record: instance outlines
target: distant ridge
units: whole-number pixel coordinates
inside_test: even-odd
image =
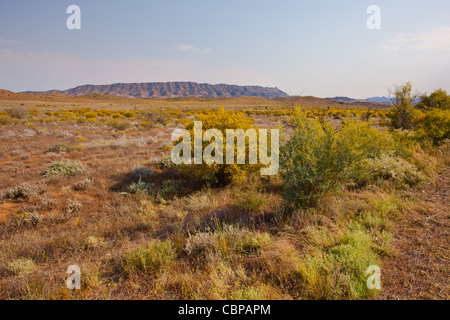
[[[391,104],[391,100],[389,98],[383,99],[381,99],[386,97],[375,98],[361,99],[355,99],[347,97],[339,96],[338,97],[326,98],[324,99],[326,100],[335,102],[344,105],[342,104],[348,105],[352,105],[356,104],[361,106],[372,107],[379,105],[385,106],[389,106]]]
[[[332,98],[325,98],[325,99],[334,101],[347,102],[351,102],[360,101],[360,100],[347,97],[334,97]]]
[[[367,99],[368,101],[380,103],[387,103],[391,104],[394,100],[395,102],[395,98],[393,99],[392,99],[388,97],[382,96],[384,97],[372,97]],[[416,98],[413,102],[413,103],[417,103],[420,102],[420,98]]]
[[[368,101],[376,102],[381,103],[390,103],[393,101],[388,97],[382,96],[384,97],[375,97],[367,98]]]
[[[23,92],[26,93],[37,93],[42,94],[57,93],[65,95],[81,96],[95,94],[101,94],[112,95],[131,98],[165,98],[188,97],[198,97],[215,98],[220,97],[224,98],[243,97],[258,97],[270,99],[288,97],[290,96],[277,88],[264,87],[258,86],[244,86],[221,84],[213,85],[204,83],[186,82],[156,82],[154,83],[118,83],[107,85],[84,85],[62,91],[58,90],[53,90],[42,92]]]

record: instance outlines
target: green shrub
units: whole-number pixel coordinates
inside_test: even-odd
[[[433,109],[432,111],[426,112],[424,116],[418,120],[418,125],[417,132],[419,136],[432,139],[434,144],[438,145],[445,140],[450,138],[450,109],[445,110],[437,109]]]
[[[139,179],[140,180],[136,183],[132,183],[128,188],[128,191],[133,194],[135,194],[139,192],[143,192],[148,191],[148,190],[153,188],[155,185],[154,183],[147,183]]]
[[[332,147],[332,137],[334,134],[334,129],[329,126],[323,128],[318,120],[308,120],[303,113],[297,113],[295,120],[297,127],[295,132],[291,139],[281,148],[280,155],[280,160],[281,174],[286,182],[284,195],[289,200],[298,205],[306,205],[313,202],[315,197],[319,194],[330,189],[335,186],[337,176],[332,165],[331,151]]]
[[[369,122],[358,122],[349,120],[344,122],[342,128],[334,134],[334,141],[331,154],[333,158],[332,164],[336,166],[341,173],[339,175],[341,181],[353,181],[365,173],[367,161],[370,159],[374,159],[378,158],[383,154],[396,151],[396,146],[391,136],[386,132],[382,132],[372,127]]]
[[[149,244],[140,246],[126,253],[123,262],[123,269],[126,275],[137,271],[150,272],[156,273],[162,268],[172,262],[176,256],[176,252],[174,248],[171,240],[162,241],[156,240],[152,240]]]
[[[74,176],[79,173],[85,171],[84,166],[80,162],[67,159],[61,160],[52,162],[42,173],[42,177],[64,176],[69,177]]]
[[[394,182],[397,186],[412,186],[417,184],[422,181],[424,177],[418,170],[415,166],[403,159],[398,157],[394,157],[388,154],[385,154],[380,157],[375,159],[369,159],[367,166],[367,172],[369,180],[373,180],[379,178],[386,180],[390,180]]]
[[[391,124],[393,128],[409,129],[413,128],[414,124],[414,120],[419,112],[414,106],[415,99],[417,98],[418,94],[417,92],[413,92],[411,82],[408,82],[399,86],[395,86],[392,93],[393,94],[392,101],[394,106],[390,111],[389,116],[391,119]]]
[[[378,158],[384,153],[394,149],[394,144],[388,133],[381,132],[373,128],[366,122],[344,121],[342,126],[337,132],[331,124],[317,120],[308,119],[303,112],[298,112],[294,121],[297,127],[291,139],[282,147],[280,156],[281,174],[285,181],[284,194],[286,199],[292,201],[295,206],[309,206],[315,204],[320,197],[329,192],[337,189],[343,184],[349,184],[360,179],[365,173],[368,160]]]
[[[365,297],[369,294],[369,290],[367,286],[367,276],[365,272],[370,265],[380,265],[380,261],[376,253],[372,250],[373,244],[371,238],[365,229],[357,223],[353,223],[341,239],[339,244],[329,249],[326,259],[334,264],[339,265],[341,276],[336,285],[343,286],[344,295],[351,299],[358,299]]]
[[[418,105],[418,108],[428,110],[439,109],[446,110],[450,110],[450,96],[446,91],[442,89],[438,89],[433,92],[429,95],[425,94],[421,96],[421,101]]]
[[[241,212],[248,214],[249,213],[257,213],[261,212],[267,202],[264,194],[259,192],[256,190],[249,190],[243,191],[238,193],[234,198],[233,205],[236,208]]]
[[[419,150],[418,149],[417,137],[414,131],[408,130],[397,129],[390,131],[390,136],[392,137],[394,145],[394,149],[393,151],[394,155],[407,159],[411,158],[415,151]]]
[[[367,289],[367,274],[365,273],[368,267],[372,265],[380,265],[380,261],[378,255],[374,250],[374,244],[367,230],[359,223],[353,222],[346,227],[342,234],[338,235],[333,234],[335,240],[322,250],[313,249],[311,254],[304,255],[298,263],[294,275],[294,279],[300,279],[300,292],[302,297],[309,299],[363,299],[377,293]],[[330,232],[332,230],[320,230],[319,233]]]
[[[178,191],[179,186],[180,186],[178,182],[174,180],[166,180],[161,183],[163,184],[159,186],[159,190],[154,190],[157,191],[157,197],[164,202],[166,200],[170,199],[174,197]]]

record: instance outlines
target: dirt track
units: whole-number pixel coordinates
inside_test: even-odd
[[[397,226],[394,232],[393,244],[397,254],[385,260],[382,271],[382,282],[383,290],[379,298],[384,299],[450,299],[449,274],[449,242],[450,194],[450,168],[446,168],[440,174],[434,183],[425,185],[416,191],[410,192],[410,196],[422,205],[406,210],[403,219]]]

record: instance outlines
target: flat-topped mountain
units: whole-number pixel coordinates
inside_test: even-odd
[[[221,97],[225,98],[240,97],[252,97],[271,98],[289,97],[286,93],[276,88],[253,86],[244,86],[221,84],[213,85],[204,83],[184,82],[169,82],[165,83],[160,82],[156,83],[119,83],[107,85],[84,85],[62,91],[54,90],[43,92],[32,92],[35,93],[59,93],[64,95],[83,96],[81,95],[101,94],[112,95],[133,98],[156,98],[193,97],[205,97],[212,98]]]

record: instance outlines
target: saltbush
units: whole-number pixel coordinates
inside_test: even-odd
[[[84,171],[85,169],[83,165],[80,162],[67,159],[55,161],[48,165],[46,169],[42,173],[42,177],[64,176],[69,177],[74,176],[79,173]]]
[[[44,192],[44,188],[43,183],[32,183],[27,182],[20,184],[8,189],[3,193],[2,198],[5,199],[31,199],[36,197]]]
[[[139,179],[139,181],[131,184],[128,188],[129,192],[133,194],[137,194],[136,193],[148,191],[148,190],[153,188],[156,185],[153,183],[146,183],[146,182]]]
[[[373,159],[369,159],[367,166],[367,177],[372,180],[378,178],[386,180],[391,180],[395,184],[400,187],[407,186],[412,186],[417,184],[422,181],[424,177],[418,170],[415,166],[403,159],[398,157],[394,157],[388,154],[384,154],[379,158]]]
[[[65,152],[71,149],[70,148],[70,147],[63,143],[58,143],[48,148],[48,152],[58,153],[61,152]]]
[[[367,168],[370,161],[379,158],[384,154],[397,152],[397,145],[388,132],[383,132],[371,127],[369,122],[344,121],[340,128],[335,128],[325,121],[308,119],[304,113],[299,111],[294,121],[296,129],[291,139],[282,147],[280,156],[281,166],[281,174],[285,181],[284,192],[285,198],[290,201],[296,206],[310,206],[315,204],[319,198],[328,193],[336,190],[345,185],[352,185],[369,180]]]

